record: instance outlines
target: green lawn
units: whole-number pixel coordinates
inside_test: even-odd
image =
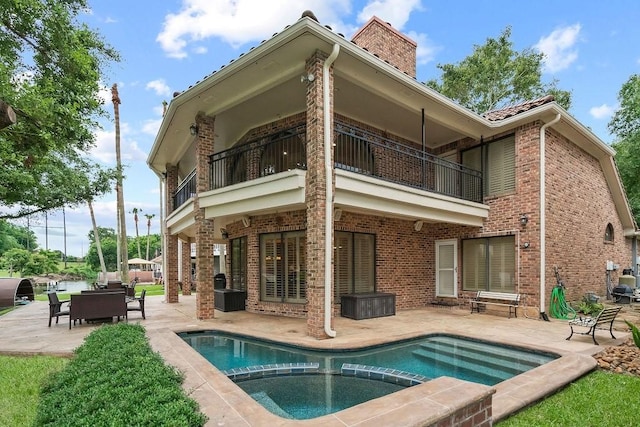
[[[22,357],[4,356],[0,355],[0,425],[16,427],[31,426],[34,420],[42,386],[51,373],[59,371],[68,363],[68,359],[58,357],[42,356]]]
[[[139,296],[143,289],[147,289],[146,296],[162,295],[164,294],[164,290],[162,285],[145,284],[139,284],[135,286],[136,291],[136,295]],[[58,292],[58,298],[61,300],[68,300],[70,293]],[[42,301],[48,301],[48,298],[46,294],[39,294],[35,296],[35,300]]]
[[[640,377],[612,373],[607,371],[597,370],[571,384],[559,392],[497,424],[498,427],[520,427],[543,426],[547,427],[584,426],[613,427],[638,426],[640,417],[638,400],[640,396]]]

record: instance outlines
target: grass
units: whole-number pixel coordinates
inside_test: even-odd
[[[162,285],[147,284],[139,284],[135,286],[137,296],[139,296],[143,289],[147,289],[146,296],[162,295],[164,294],[164,290]],[[58,292],[58,298],[61,300],[66,300],[70,299],[70,293]],[[35,300],[40,301],[48,301],[48,296],[44,293],[42,294],[38,294],[35,296]]]
[[[37,406],[40,398],[41,388],[50,374],[61,371],[68,364],[68,359],[58,357],[42,356],[21,357],[5,356],[0,355],[0,426],[31,426],[35,419]]]
[[[612,373],[607,371],[597,370],[571,384],[559,392],[497,424],[498,427],[518,427],[543,426],[547,427],[562,426],[588,426],[613,427],[634,426],[638,425],[638,406],[636,401],[640,395],[640,377]]]

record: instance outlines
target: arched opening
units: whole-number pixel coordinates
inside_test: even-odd
[[[0,308],[9,307],[25,303],[34,300],[34,292],[33,285],[30,279],[16,278],[0,278]]]

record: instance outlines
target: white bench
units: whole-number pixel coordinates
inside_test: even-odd
[[[470,301],[471,305],[471,314],[474,310],[474,307],[479,314],[480,310],[480,306],[493,305],[509,307],[509,319],[513,310],[514,317],[517,317],[517,308],[521,299],[521,295],[517,293],[494,292],[486,291],[478,291],[476,296]]]

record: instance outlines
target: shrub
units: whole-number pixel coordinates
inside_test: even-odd
[[[131,324],[122,323],[115,325],[106,325],[95,330],[86,339],[83,345],[77,348],[73,359],[64,370],[52,376],[44,386],[35,421],[36,426],[70,425],[77,426],[134,426],[203,426],[207,419],[199,410],[197,402],[185,395],[181,385],[183,377],[180,372],[164,363],[160,356],[151,349],[142,326]]]
[[[632,332],[633,341],[638,348],[640,348],[640,330],[633,324],[626,320],[625,321],[625,322],[630,328]]]

